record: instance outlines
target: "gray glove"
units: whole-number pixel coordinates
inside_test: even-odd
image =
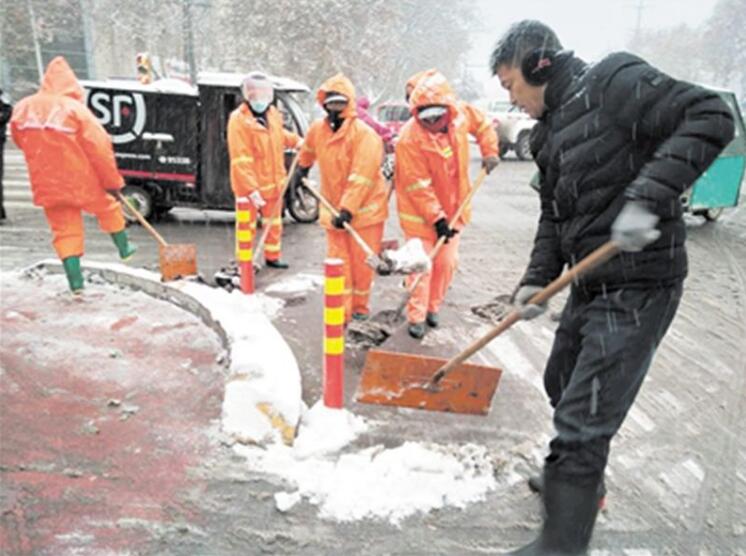
[[[618,244],[622,251],[633,252],[639,252],[647,245],[657,240],[660,236],[660,231],[655,228],[660,218],[648,210],[644,204],[638,201],[629,200],[624,206],[611,227],[612,234],[611,239]]]
[[[531,298],[543,289],[542,287],[530,285],[521,286],[515,295],[515,302],[518,306],[519,311],[523,320],[530,320],[537,317],[545,312],[547,308],[547,304],[543,303],[539,305],[528,303]]]

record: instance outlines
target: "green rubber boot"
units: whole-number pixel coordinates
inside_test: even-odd
[[[120,258],[124,261],[129,260],[135,253],[137,249],[137,246],[129,242],[127,234],[125,230],[110,234],[118,250]]]
[[[67,278],[70,289],[74,295],[82,292],[84,285],[83,277],[80,266],[80,257],[76,256],[70,256],[61,261]]]

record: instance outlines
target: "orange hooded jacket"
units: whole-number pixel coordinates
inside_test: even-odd
[[[433,225],[442,216],[450,220],[471,189],[469,174],[469,134],[476,136],[483,157],[498,155],[497,137],[494,129],[483,113],[470,105],[457,101],[454,92],[443,75],[435,70],[429,70],[419,79],[410,99],[410,107],[413,113],[420,107],[431,105],[444,105],[448,107],[451,117],[448,133],[452,148],[442,149],[438,146],[435,136],[423,128],[414,116],[403,126],[396,148],[396,172],[395,181],[400,222],[403,229],[407,235],[435,241],[437,237]],[[458,163],[458,182],[454,184],[449,177],[447,159],[456,155]],[[471,206],[467,206],[455,227],[461,228],[470,221]]]
[[[416,87],[416,86],[421,78],[428,73],[438,71],[431,68],[431,70],[426,70],[420,71],[411,76],[407,81],[405,85],[405,93],[409,98]]]
[[[116,164],[111,139],[103,127],[84,104],[84,92],[64,57],[57,57],[48,64],[39,92],[23,99],[15,106],[11,123],[11,133],[15,142],[24,152],[30,176],[34,204],[45,207],[64,206],[83,207],[100,200],[106,189],[120,189],[124,183]]]
[[[322,84],[316,97],[322,106],[327,93],[333,91],[343,94],[350,100],[342,113],[345,123],[334,133],[326,119],[317,120],[310,127],[300,153],[299,166],[310,167],[318,159],[321,176],[321,193],[337,210],[346,209],[354,216],[350,224],[358,229],[385,221],[388,213],[385,181],[380,171],[383,155],[383,142],[375,131],[357,118],[355,106],[356,102],[354,87],[348,78],[339,73]],[[322,206],[320,213],[320,224],[327,228],[332,228],[330,213]]]
[[[286,177],[284,161],[284,149],[296,147],[300,140],[298,135],[284,129],[282,116],[273,105],[267,111],[268,126],[265,127],[258,122],[247,105],[243,103],[231,114],[228,124],[227,140],[230,157],[230,167],[231,187],[236,197],[245,197],[257,190],[265,200],[274,200],[278,198]]]

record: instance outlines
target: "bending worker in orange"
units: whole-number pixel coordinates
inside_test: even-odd
[[[95,215],[102,231],[110,233],[122,259],[126,260],[134,254],[136,248],[128,242],[121,206],[108,192],[115,193],[124,186],[123,179],[117,168],[109,135],[84,104],[84,93],[68,63],[61,57],[57,57],[48,64],[39,92],[23,99],[16,105],[11,122],[12,139],[23,150],[30,176],[34,204],[43,208],[53,235],[53,245],[62,262],[72,293],[79,293],[83,288],[83,279],[80,267],[80,258],[84,253],[84,230],[81,210]]]
[[[350,223],[376,254],[380,249],[384,224],[387,217],[387,193],[384,179],[380,171],[383,155],[383,142],[373,129],[357,118],[355,104],[355,91],[351,81],[341,73],[324,82],[317,93],[317,99],[327,113],[327,117],[316,121],[311,125],[300,152],[298,175],[305,178],[314,161],[318,160],[321,177],[321,193],[339,212],[339,218],[334,218],[322,205],[319,222],[327,231],[327,256],[343,259],[345,266],[345,323],[351,319],[366,320],[369,314],[369,299],[373,278],[373,270],[365,263],[366,255],[344,228],[344,222]]]
[[[282,116],[272,103],[274,99],[274,89],[269,77],[260,72],[252,72],[244,78],[241,89],[244,101],[230,116],[227,135],[230,160],[231,187],[236,197],[248,197],[264,218],[264,225],[270,226],[264,249],[266,266],[273,268],[288,268],[288,264],[281,260],[281,247],[283,200],[281,194],[286,177],[284,161],[284,149],[297,147],[300,142],[299,136],[285,129]],[[252,227],[257,226],[254,220]]]
[[[469,193],[471,186],[469,175],[469,134],[476,136],[483,159],[483,166],[488,173],[498,165],[498,144],[494,128],[479,110],[457,101],[452,89],[443,75],[435,70],[429,70],[419,78],[410,96],[410,108],[414,116],[403,126],[396,149],[396,173],[395,180],[400,223],[407,239],[416,237],[421,239],[427,251],[431,251],[439,238],[444,237],[446,241],[433,262],[433,270],[421,279],[407,306],[408,330],[412,337],[419,339],[425,335],[425,322],[432,327],[438,326],[439,320],[438,312],[457,267],[459,238],[457,234],[470,220],[470,206],[465,209],[452,229],[449,225],[450,220]],[[409,288],[414,281],[414,275],[406,279]]]

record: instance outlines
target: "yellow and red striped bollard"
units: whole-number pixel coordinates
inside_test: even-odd
[[[253,245],[254,233],[252,227],[255,209],[250,200],[244,197],[241,197],[236,199],[236,251],[240,275],[240,287],[242,292],[246,294],[254,293]]]
[[[344,294],[344,264],[341,259],[327,258],[325,262],[324,309],[324,336],[323,387],[324,406],[331,408],[343,408],[344,377],[344,327],[345,317]]]

